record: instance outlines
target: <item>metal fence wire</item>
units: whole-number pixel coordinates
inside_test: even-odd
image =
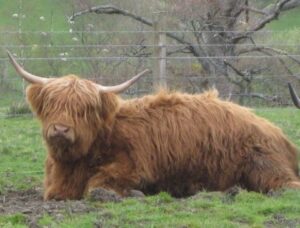
[[[0,118],[14,113],[7,114],[8,107],[24,102],[26,83],[19,77],[10,64],[4,50],[10,50],[21,64],[29,71],[35,74],[48,77],[58,77],[72,73],[105,85],[112,85],[120,83],[146,68],[153,70],[121,95],[127,98],[141,96],[153,92],[160,84],[161,62],[164,61],[164,76],[165,85],[172,90],[178,90],[191,93],[199,93],[211,88],[216,88],[222,98],[234,101],[242,105],[258,107],[258,106],[281,107],[291,105],[291,102],[287,87],[287,82],[292,82],[296,88],[300,88],[299,82],[300,76],[300,45],[296,43],[281,43],[262,39],[255,44],[245,43],[236,45],[232,48],[245,48],[262,46],[282,51],[275,52],[271,55],[265,53],[255,52],[243,55],[223,55],[219,53],[212,55],[194,56],[183,51],[186,46],[167,39],[165,43],[153,42],[153,31],[28,31],[1,31],[0,46],[3,50],[0,56],[0,94],[2,102],[0,102]],[[238,69],[242,69],[243,76],[230,68],[225,76],[215,71],[207,73],[202,64],[203,59],[211,61],[215,64],[223,64],[224,58]],[[209,48],[231,48],[229,44],[212,44],[200,45],[195,42],[194,47]],[[155,51],[164,48],[166,56],[157,55]],[[264,36],[272,35],[273,31],[264,31]],[[155,31],[159,33],[168,32],[187,32],[185,31]],[[122,40],[113,38],[122,35]],[[16,116],[28,114],[15,113]]]

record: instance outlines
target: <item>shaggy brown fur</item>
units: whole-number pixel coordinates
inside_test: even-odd
[[[133,189],[140,190],[147,194],[152,194],[162,191],[167,191],[177,197],[188,196],[200,190],[225,190],[235,185],[239,185],[247,189],[262,192],[283,187],[300,188],[300,182],[298,174],[297,151],[295,147],[284,135],[281,130],[266,120],[256,116],[246,108],[217,98],[216,90],[197,95],[163,91],[156,94],[130,100],[123,100],[114,94],[98,94],[92,82],[71,76],[55,79],[45,85],[33,84],[27,90],[28,100],[43,125],[43,133],[48,150],[47,156],[44,199],[79,199],[94,189],[101,188],[112,190],[125,197]],[[67,136],[52,137],[50,133],[52,124],[61,124],[71,129]]]

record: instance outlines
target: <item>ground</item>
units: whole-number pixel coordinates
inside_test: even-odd
[[[42,194],[41,190],[35,189],[31,189],[24,191],[13,191],[9,192],[4,195],[0,195],[0,214],[24,214],[26,218],[26,223],[31,227],[37,226],[38,220],[42,218],[46,214],[54,217],[54,219],[58,221],[64,219],[64,212],[67,211],[70,213],[87,213],[95,209],[91,207],[84,201],[47,201],[43,201]]]
[[[83,227],[117,227],[123,224],[117,217],[123,216],[124,211],[118,211],[117,207],[126,208],[127,213],[136,213],[138,219],[129,220],[131,219],[124,220],[124,227],[158,227],[163,224],[169,227],[175,225],[175,227],[197,227],[196,224],[210,227],[218,224],[213,221],[213,206],[229,212],[227,219],[231,219],[231,223],[226,222],[220,227],[251,227],[255,224],[250,212],[247,216],[245,213],[238,214],[235,206],[239,207],[240,203],[244,204],[250,211],[254,209],[252,204],[246,201],[253,199],[255,205],[259,199],[264,206],[255,208],[257,213],[262,213],[267,219],[261,222],[262,227],[300,227],[300,216],[290,218],[286,216],[286,211],[288,207],[282,205],[278,207],[276,212],[272,209],[271,202],[277,199],[287,197],[290,193],[283,190],[264,195],[255,193],[248,193],[236,187],[235,187],[224,193],[211,193],[201,192],[193,196],[186,199],[175,199],[162,192],[159,196],[133,199],[127,199],[116,202],[114,198],[108,198],[112,195],[105,195],[107,201],[114,201],[106,207],[90,199],[71,201],[43,201],[42,196],[42,191],[38,188],[20,191],[10,191],[5,194],[0,194],[0,214],[7,216],[11,215],[11,226],[6,223],[4,227],[13,227],[22,224],[26,227],[71,227],[73,226],[71,220],[75,221],[73,224],[77,224],[75,220],[79,217],[79,221],[85,221],[83,217],[89,214],[93,216],[87,217],[88,223],[81,222]],[[151,206],[160,207],[165,215],[165,223],[161,221],[157,223],[157,218],[153,217],[153,209]],[[169,222],[169,217],[175,216],[172,206],[181,212],[179,215],[183,213],[187,218],[183,219],[183,222],[178,222],[176,217],[172,217],[175,223]],[[146,214],[141,210],[139,215],[139,205],[145,208],[150,205],[150,210]],[[202,217],[201,214],[205,215],[203,220],[194,221],[192,215],[196,215],[196,217]],[[134,201],[138,210],[128,210],[128,206],[132,205]],[[216,218],[219,218],[222,225],[222,219],[219,214],[219,211],[215,211]],[[294,207],[295,213],[300,212],[299,207]],[[270,206],[266,208],[266,198]],[[245,195],[249,198],[245,201]],[[191,223],[185,223],[190,219]],[[299,198],[294,199],[299,201]]]
[[[87,200],[60,201],[50,200],[52,201],[44,201],[42,195],[42,189],[38,188],[27,189],[29,190],[17,191],[9,191],[4,194],[0,194],[0,214],[9,215],[16,214],[20,214],[25,215],[26,220],[26,224],[30,227],[39,227],[39,220],[43,218],[46,215],[51,216],[55,221],[59,222],[63,220],[66,215],[75,214],[80,214],[92,212],[96,209],[91,203],[95,200],[90,198]],[[97,191],[97,199],[101,198],[101,202],[111,202],[122,201],[115,198],[114,194],[108,194],[111,192],[101,192]]]

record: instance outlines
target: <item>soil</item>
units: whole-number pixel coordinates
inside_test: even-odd
[[[91,194],[88,200],[60,201],[50,200],[52,201],[44,201],[42,195],[42,189],[36,188],[23,191],[10,190],[4,194],[0,192],[0,214],[14,214],[19,213],[26,216],[27,225],[32,228],[39,227],[38,222],[40,218],[47,214],[54,218],[58,222],[63,220],[65,216],[72,214],[81,214],[95,211],[96,209],[90,201],[110,202],[108,201],[117,202],[123,201],[113,192],[102,189],[96,189]],[[265,227],[298,227],[300,224],[300,219],[289,219],[281,214],[275,214],[272,218],[264,223]],[[235,196],[239,193],[239,188],[233,188],[225,193],[222,199],[223,203],[231,203],[235,200]],[[133,190],[131,193],[131,197],[145,197],[141,192]],[[276,196],[278,195],[273,193],[269,196]],[[196,195],[192,197],[200,197]],[[240,221],[238,222],[242,223],[244,222]],[[98,208],[97,210],[102,210]],[[96,228],[97,224],[95,224]]]
[[[90,212],[96,210],[88,200],[64,201],[57,201],[53,200],[49,201],[44,201],[42,195],[42,189],[30,189],[25,191],[9,191],[4,194],[0,194],[0,214],[11,214],[20,213],[26,216],[27,220],[28,227],[38,227],[38,221],[43,215],[47,214],[54,218],[57,222],[63,220],[65,215],[77,213],[85,213]],[[115,202],[121,200],[115,198],[116,196],[108,191],[98,191],[97,197],[95,197],[98,201],[100,198],[102,202],[114,201]]]
[[[271,227],[269,228],[275,227],[279,227],[294,228],[299,227],[300,223],[300,219],[287,219],[284,215],[280,214],[275,214],[272,218],[272,219],[264,223],[265,227]]]

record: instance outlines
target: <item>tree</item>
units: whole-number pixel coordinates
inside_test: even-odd
[[[168,18],[168,22],[172,21],[173,30],[178,28],[182,33],[166,32],[166,36],[182,45],[180,49],[168,51],[169,56],[179,52],[194,56],[201,65],[205,75],[210,76],[225,77],[229,83],[235,85],[238,93],[265,99],[270,98],[260,94],[252,93],[252,89],[251,85],[255,75],[263,74],[262,72],[270,70],[270,61],[266,61],[262,65],[260,60],[256,61],[250,61],[246,58],[252,53],[256,53],[265,56],[276,57],[276,60],[289,75],[294,75],[293,70],[289,68],[287,62],[292,61],[300,65],[300,60],[290,55],[285,51],[262,45],[256,45],[257,34],[264,29],[266,25],[274,20],[278,19],[279,15],[283,12],[300,6],[300,0],[282,0],[272,1],[272,3],[260,8],[256,8],[257,5],[247,0],[187,0],[183,1],[179,0],[167,0],[163,1],[155,1],[165,10],[172,13]],[[73,14],[69,19],[73,21],[78,17],[91,13],[112,15],[113,14],[119,15],[131,18],[145,25],[152,27],[154,23],[152,19],[137,14],[114,5],[98,5],[85,10],[81,10]],[[229,85],[223,88],[226,94],[230,94]]]

